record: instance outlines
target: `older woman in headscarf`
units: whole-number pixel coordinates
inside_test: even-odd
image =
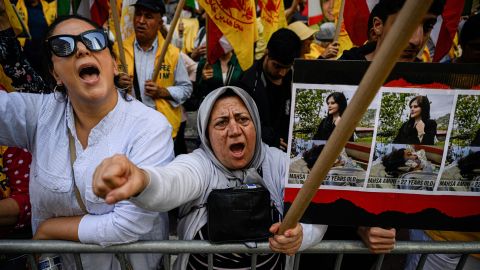
[[[201,147],[190,154],[180,156],[168,165],[163,167],[144,167],[140,169],[123,156],[117,155],[103,161],[96,170],[93,181],[94,191],[97,195],[105,198],[108,203],[113,203],[124,199],[128,199],[143,208],[158,211],[167,211],[180,205],[180,220],[178,229],[179,237],[186,240],[199,239],[209,240],[205,235],[207,220],[207,210],[204,206],[212,189],[223,189],[239,186],[246,182],[260,180],[267,190],[279,213],[283,213],[283,194],[288,158],[283,152],[276,148],[269,147],[261,141],[260,119],[256,106],[252,98],[241,88],[227,86],[219,88],[208,95],[200,107],[197,120],[199,134],[201,139]],[[270,226],[270,232],[276,234],[269,239],[270,249],[279,253],[260,255],[257,259],[257,269],[282,269],[286,266],[281,253],[291,255],[302,249],[312,246],[320,241],[327,227],[324,225],[298,224],[281,235],[277,234],[280,222]],[[223,254],[214,258],[214,266],[226,269],[236,269],[250,267],[250,258],[245,254]],[[206,268],[208,264],[207,257],[201,254],[181,254],[175,263],[176,269],[196,268]]]

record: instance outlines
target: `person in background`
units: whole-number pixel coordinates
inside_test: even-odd
[[[317,59],[326,59],[333,60],[337,57],[339,50],[339,43],[336,41],[334,41],[335,28],[335,24],[332,22],[326,22],[321,25],[318,32],[316,33],[315,38],[316,39],[314,44],[318,44],[324,51],[319,50],[320,54]]]
[[[29,178],[31,155],[24,149],[4,146],[0,146],[0,210],[0,239],[29,239],[32,237],[31,222],[31,209],[29,195]],[[5,254],[0,256],[0,268],[8,270],[26,269],[26,264],[27,258],[19,254]]]
[[[285,28],[281,28],[272,34],[271,38],[268,42],[265,54],[261,59],[254,62],[253,66],[246,70],[240,81],[239,85],[249,93],[252,97],[257,105],[259,111],[262,128],[262,140],[270,146],[277,147],[286,152],[289,127],[291,94],[292,71],[291,69],[294,59],[300,57],[301,42],[300,38],[292,31]]]
[[[31,38],[19,38],[25,55],[30,64],[40,76],[45,77],[47,76],[48,72],[41,60],[42,58],[41,52],[43,41],[44,43],[43,37],[49,25],[55,20],[57,11],[57,1],[33,0],[18,0],[16,7],[23,22],[30,34]]]
[[[460,38],[459,42],[462,49],[462,55],[454,62],[461,63],[480,63],[480,31],[477,29],[480,29],[480,12],[468,18],[464,24],[460,33]]]
[[[108,205],[92,194],[90,182],[94,167],[102,159],[115,153],[123,153],[139,164],[158,165],[165,164],[173,160],[173,144],[170,136],[171,128],[164,116],[121,94],[114,86],[114,77],[118,71],[106,34],[102,28],[83,17],[72,15],[58,18],[51,26],[46,35],[45,59],[57,84],[54,94],[40,95],[21,93],[0,93],[0,144],[27,148],[32,153],[30,192],[33,238],[38,240],[51,239],[75,241],[105,246],[142,240],[164,240],[168,238],[168,219],[166,214],[143,210],[128,202]],[[112,254],[81,254],[83,269],[120,269],[119,259]],[[123,257],[134,267],[140,269],[156,269],[161,259],[161,254],[131,254]],[[63,253],[60,257],[64,269],[76,269],[73,255]],[[9,24],[8,19],[0,15],[0,25],[2,30]],[[5,51],[12,52],[15,45],[11,36]],[[17,62],[14,57],[6,57],[5,61]]]
[[[480,14],[477,13],[469,18],[465,23],[460,33],[460,44],[462,48],[462,55],[455,61],[459,63],[480,63],[480,36],[478,30],[480,26]],[[480,241],[480,232],[467,232],[451,231],[429,230],[410,230],[410,240],[417,241]],[[452,270],[456,268],[461,258],[461,254],[429,254],[426,259],[423,269],[430,270],[442,269],[443,270]],[[459,170],[463,177],[475,170],[478,172],[478,161],[479,153],[477,152],[462,159],[458,163]],[[462,269],[469,270],[480,269],[480,254],[470,254],[467,258],[465,264]],[[416,268],[420,259],[420,254],[408,254],[405,266],[405,270],[412,270]],[[480,146],[480,130],[478,130],[469,145],[473,147]],[[470,190],[474,192],[479,190]]]
[[[368,35],[370,39],[372,38],[377,40],[373,42],[368,42],[363,46],[344,51],[339,60],[365,60],[372,61],[384,41],[405,1],[406,0],[380,0],[374,8],[375,12],[370,13]],[[408,44],[400,56],[399,61],[406,62],[420,61],[417,57],[424,48],[427,41],[439,15],[442,14],[445,2],[444,0],[434,0],[430,8],[415,31],[410,39]]]
[[[301,42],[301,47],[300,58],[305,59],[306,59],[306,55],[310,53],[311,49],[311,45],[314,40],[314,35],[316,31],[310,28],[304,23],[300,21],[297,21],[290,24],[289,24],[287,28],[293,31],[300,38]]]
[[[180,107],[189,97],[192,91],[192,84],[189,78],[184,63],[180,58],[180,51],[174,46],[169,44],[165,58],[157,78],[152,79],[153,72],[162,48],[164,41],[163,37],[160,31],[163,23],[162,16],[165,12],[165,7],[162,1],[150,0],[138,0],[134,5],[135,9],[134,18],[134,34],[127,38],[124,43],[125,56],[128,68],[128,74],[120,73],[119,87],[133,89],[132,93],[134,97],[149,107],[154,109],[164,114],[173,128],[172,137],[175,139],[182,122],[182,112]]]
[[[222,86],[237,85],[243,73],[232,47],[224,35],[220,40],[221,45],[224,50],[224,52],[215,63],[209,64],[206,58],[202,58],[199,62],[196,77],[196,89],[202,98],[204,97],[214,90]]]
[[[93,192],[111,204],[126,199],[146,209],[161,211],[167,211],[174,207],[180,206],[179,236],[182,240],[209,240],[207,217],[209,213],[205,206],[210,193],[214,189],[226,189],[248,183],[259,183],[269,191],[271,201],[279,213],[283,213],[284,179],[286,175],[288,156],[277,148],[267,146],[261,139],[261,125],[257,108],[252,98],[243,90],[237,87],[226,86],[211,92],[205,99],[200,107],[197,120],[197,125],[201,140],[201,147],[190,154],[179,156],[171,163],[163,167],[137,167],[123,155],[117,155],[105,160],[97,167],[93,180]],[[295,227],[287,230],[284,234],[278,234],[279,223],[274,223],[270,228],[270,232],[274,234],[269,240],[269,247],[276,253],[266,254],[259,254],[256,263],[257,269],[288,269],[283,253],[290,255],[318,243],[326,230],[326,225],[317,225],[297,223]],[[213,265],[214,269],[248,269],[251,265],[250,256],[246,254],[214,254]],[[175,261],[174,269],[208,269],[208,254],[180,254]]]

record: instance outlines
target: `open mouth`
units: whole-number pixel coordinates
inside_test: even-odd
[[[99,76],[100,72],[98,68],[96,66],[92,65],[88,65],[80,68],[79,75],[82,79],[89,82],[97,80]]]
[[[230,145],[229,150],[230,148],[230,150],[234,155],[238,155],[242,153],[243,153],[244,147],[245,149],[245,144],[243,143],[237,143]]]

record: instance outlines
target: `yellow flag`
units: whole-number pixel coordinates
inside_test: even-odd
[[[27,29],[23,23],[15,9],[14,5],[9,2],[11,1],[7,0],[2,0],[4,1],[5,11],[9,19],[10,23],[11,26],[17,36],[21,34],[22,36],[26,37],[30,36]]]
[[[254,55],[254,44],[256,37],[256,12],[254,0],[238,0],[234,1],[230,0],[199,0],[198,2],[205,10],[211,19],[216,25],[227,39],[232,46],[242,69],[245,70],[249,68],[253,63]]]
[[[261,20],[264,30],[264,37],[265,43],[267,43],[272,34],[278,29],[286,27],[287,25],[284,7],[283,0],[259,0],[258,2],[261,9]]]

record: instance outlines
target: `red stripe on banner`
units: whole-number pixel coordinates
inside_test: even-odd
[[[359,46],[363,45],[368,38],[367,34],[368,30],[368,19],[370,12],[367,4],[365,0],[351,0],[345,1],[344,14],[344,22],[346,30],[350,38],[354,45]]]
[[[456,218],[476,215],[480,215],[480,199],[479,195],[473,196],[429,195],[393,193],[373,192],[364,192],[344,190],[326,190],[320,189],[312,199],[312,203],[332,203],[340,199],[347,200],[373,214],[379,214],[386,211],[398,211],[409,214],[416,213],[429,208],[437,209],[447,215]],[[300,189],[298,188],[285,188],[285,202],[293,202]]]
[[[383,86],[387,87],[402,87],[421,88],[441,89],[451,89],[449,85],[433,82],[435,83],[425,84],[419,84],[411,83],[402,78],[399,79],[390,81]]]

